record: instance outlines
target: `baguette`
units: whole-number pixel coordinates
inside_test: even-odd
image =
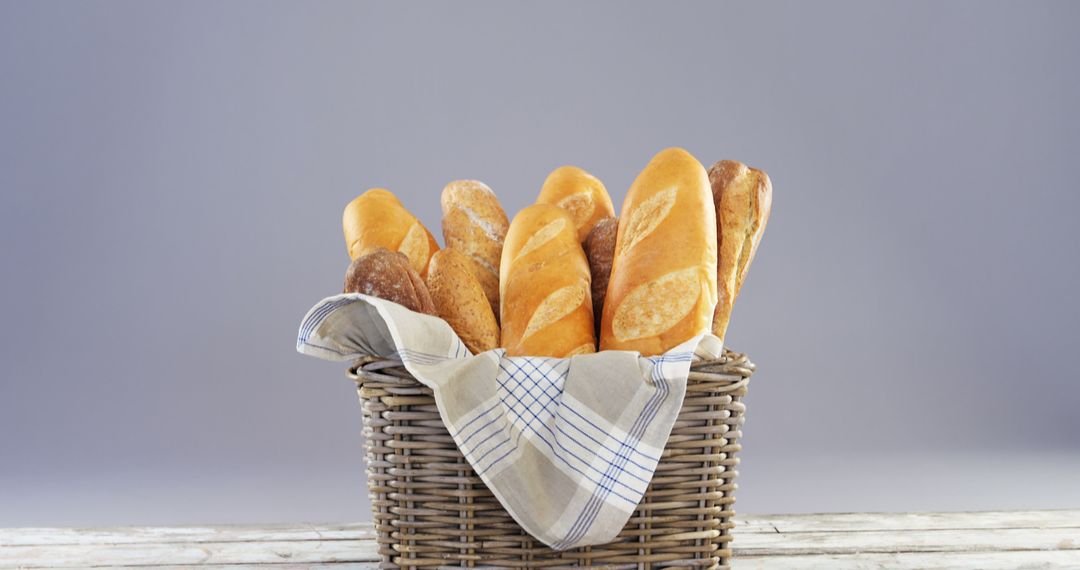
[[[344,293],[362,293],[394,302],[414,311],[437,316],[435,306],[427,287],[404,254],[378,247],[369,253],[360,256],[353,260],[347,270],[343,289]]]
[[[482,182],[473,180],[453,181],[444,188],[441,197],[443,235],[447,247],[453,247],[467,258],[470,269],[482,288],[494,314],[499,315],[499,267],[505,236],[509,225],[507,217],[493,191]]]
[[[595,352],[595,341],[590,289],[589,266],[572,220],[563,209],[547,204],[536,204],[521,211],[510,224],[502,254],[500,276],[502,332],[501,344],[510,356],[540,356],[563,357]]]
[[[584,242],[592,229],[600,220],[614,216],[613,204],[602,182],[584,170],[574,166],[563,166],[551,172],[542,186],[537,202],[550,204],[563,208],[569,213],[577,232],[579,241]]]
[[[426,282],[438,315],[448,322],[458,336],[473,354],[478,354],[498,347],[499,335],[499,328],[487,298],[479,283],[473,275],[470,260],[453,247],[447,247],[438,252],[432,257]]]
[[[623,205],[618,230],[610,280],[602,315],[600,350],[633,350],[645,355],[661,354],[698,334],[709,331],[717,299],[716,272],[717,263],[715,215],[706,171],[696,159],[683,149],[670,148],[657,153],[633,183]]]
[[[371,189],[350,202],[345,208],[343,216],[343,228],[349,255],[353,260],[380,247],[405,254],[414,270],[422,277],[426,276],[430,258],[440,248],[432,235],[415,216],[410,213],[392,193],[384,189]]]
[[[717,277],[718,291],[718,302],[712,324],[713,333],[722,340],[725,336],[734,304],[764,232],[771,211],[772,187],[768,174],[735,161],[722,160],[714,164],[709,170],[709,178],[712,190],[717,228],[719,260]]]

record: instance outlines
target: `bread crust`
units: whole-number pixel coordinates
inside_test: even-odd
[[[599,338],[599,329],[602,319],[602,311],[609,282],[618,229],[618,218],[610,217],[599,221],[593,228],[583,244],[590,267],[591,279],[591,288],[594,317],[597,333]]]
[[[547,204],[536,204],[521,211],[513,220],[508,231],[500,265],[501,315],[501,344],[510,356],[545,356],[560,357],[595,352],[595,342],[589,266],[572,220],[563,209]]]
[[[634,181],[624,202],[620,217],[610,279],[603,308],[600,338],[600,350],[635,350],[646,356],[660,354],[709,329],[717,298],[716,279],[717,256],[715,216],[706,170],[696,159],[682,148],[668,148],[657,154]]]
[[[560,207],[567,211],[574,223],[580,242],[584,242],[592,229],[600,220],[614,216],[613,204],[603,183],[597,178],[581,168],[574,166],[562,166],[551,172],[545,180],[536,203],[545,203]]]
[[[720,160],[708,170],[716,217],[719,256],[717,273],[718,293],[718,302],[713,319],[712,329],[714,334],[724,340],[734,304],[761,240],[771,211],[772,185],[767,173],[736,161]]]
[[[410,213],[392,193],[385,189],[377,188],[366,191],[347,205],[343,214],[343,230],[350,259],[355,259],[380,247],[401,252],[407,256],[413,269],[422,277],[426,276],[430,258],[439,248],[437,241],[416,217]]]
[[[499,267],[503,245],[509,224],[507,216],[494,193],[485,183],[475,180],[458,180],[447,184],[444,188],[441,197],[443,237],[447,247],[453,247],[468,259],[468,266],[482,288],[494,315],[499,314]]]
[[[409,258],[402,253],[391,251],[382,247],[377,247],[369,253],[365,254],[352,261],[346,272],[343,293],[361,293],[394,302],[414,311],[437,316],[436,309],[427,287],[419,275],[412,267]]]
[[[447,247],[436,253],[432,258],[426,283],[438,315],[448,322],[455,332],[473,354],[477,354],[499,347],[499,327],[484,291],[472,272],[469,259],[453,247]]]

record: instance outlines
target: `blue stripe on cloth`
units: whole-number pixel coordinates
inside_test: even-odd
[[[344,307],[357,302],[366,301],[361,297],[347,297],[338,299],[325,303],[313,311],[302,323],[297,342],[298,348],[304,345],[313,346],[317,348],[325,348],[307,342],[314,332],[331,314]],[[417,351],[411,351],[415,354],[428,356],[445,360],[449,358],[463,358],[471,355],[460,338],[454,335],[451,348],[453,356],[428,354]],[[338,351],[333,351],[342,354],[348,354]],[[429,365],[437,362],[428,362]]]
[[[476,459],[476,463],[480,463],[485,457],[503,445],[511,440],[511,437],[508,435],[505,439],[500,442],[492,447],[486,452],[478,458]],[[478,475],[486,471],[486,469],[482,470],[477,470]],[[514,447],[509,451],[511,452],[517,447]],[[475,470],[477,465],[473,464]],[[493,432],[496,433],[501,433],[499,432]]]
[[[451,435],[455,440],[472,424],[492,411],[499,407],[501,402],[497,401],[496,403],[467,422]]]
[[[604,443],[592,436],[580,427],[557,412],[557,416],[563,420],[563,422],[573,427],[583,435],[613,454],[617,452],[609,447]],[[572,412],[584,421],[601,433],[606,433],[606,431],[587,419],[587,418],[575,410],[564,401],[559,409],[559,413],[564,408]],[[636,449],[631,449],[630,453],[639,455],[645,459],[655,462],[660,459]],[[648,469],[631,459],[631,463],[640,468]]]
[[[625,501],[629,504],[636,505],[635,501],[616,491],[610,486],[605,484],[605,479],[596,480],[573,464],[559,452],[560,449],[589,469],[603,476],[604,472],[594,466],[590,462],[583,459],[562,444],[557,435],[550,427],[540,420],[538,415],[534,412],[503,383],[499,383],[513,399],[524,408],[521,413],[514,410],[512,405],[506,405],[520,420],[524,420],[524,428],[536,434],[551,450],[555,458],[593,484],[607,489],[609,493]],[[485,472],[495,465],[504,457],[510,454],[509,452],[486,466],[474,464],[479,474]],[[533,420],[537,421],[541,427],[545,428],[550,433],[555,441],[555,446],[533,425]],[[619,480],[612,478],[612,482],[626,488],[632,492],[636,493],[637,489]],[[524,416],[525,411],[532,415],[532,420],[526,420]],[[500,368],[514,378],[513,374],[500,364]],[[647,480],[642,479],[631,473],[627,473],[648,484]],[[520,366],[515,364],[518,370],[524,372]],[[500,399],[506,404],[506,399]],[[515,450],[517,443],[511,451]],[[580,446],[580,442],[576,442]]]
[[[563,539],[552,546],[556,549],[564,549],[579,540],[587,532],[599,511],[606,493],[602,485],[594,489],[584,508],[578,513],[578,517],[568,530]],[[621,446],[625,446],[627,442],[632,436],[646,414],[642,413],[638,417],[630,432],[621,440]],[[647,402],[645,409],[647,410],[659,401],[658,397],[662,395],[662,383],[658,383],[658,389]],[[608,468],[604,474],[605,480],[611,476],[610,472],[614,462],[608,464]]]
[[[631,441],[639,441],[645,430],[655,417],[661,404],[667,396],[669,388],[661,369],[666,362],[679,362],[693,359],[691,353],[681,353],[676,355],[653,357],[649,358],[654,364],[652,377],[657,386],[658,390],[646,405],[645,409],[639,417],[627,438],[623,440],[623,446],[627,445]],[[599,512],[608,494],[602,487],[594,491],[593,495],[563,539],[551,547],[558,549],[563,549],[581,539],[591,526]],[[619,464],[611,463],[604,478],[613,478],[611,472],[617,469],[622,473],[625,463]]]
[[[305,343],[309,339],[311,335],[330,313],[341,307],[355,302],[360,299],[352,298],[345,298],[332,301],[325,304],[314,311],[302,325],[297,345]]]

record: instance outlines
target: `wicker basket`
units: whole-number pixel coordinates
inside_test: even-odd
[[[382,567],[510,567],[519,568],[589,566],[637,568],[662,567],[692,567],[727,568],[729,563],[737,457],[738,439],[745,409],[741,401],[754,368],[744,355],[728,352],[720,359],[692,363],[686,397],[653,478],[638,507],[613,543],[555,552],[530,536],[512,519],[462,456],[440,418],[431,390],[414,379],[399,362],[369,358],[356,361],[348,375],[357,382],[363,410],[369,492]]]

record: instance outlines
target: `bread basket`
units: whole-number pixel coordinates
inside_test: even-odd
[[[625,527],[611,543],[562,551],[551,550],[521,529],[468,464],[442,422],[431,390],[420,383],[396,360],[365,358],[356,361],[347,374],[357,383],[363,414],[369,492],[378,547],[384,568],[457,567],[538,568],[542,567],[597,566],[624,568],[676,567],[728,568],[730,563],[738,444],[745,408],[741,401],[755,367],[744,355],[728,351],[719,359],[692,363],[682,407],[648,489]]]

